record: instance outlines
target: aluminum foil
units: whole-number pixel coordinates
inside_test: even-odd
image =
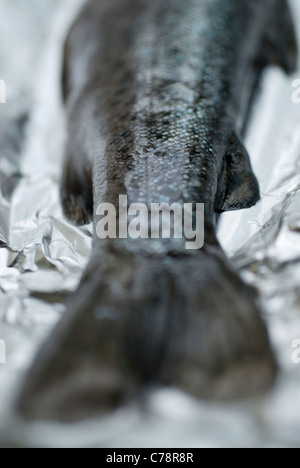
[[[40,345],[64,312],[64,298],[75,288],[91,253],[92,226],[76,229],[63,218],[59,200],[59,183],[65,138],[65,125],[60,88],[62,45],[70,24],[85,0],[0,0],[0,79],[5,80],[7,88],[6,104],[0,104],[0,337],[6,345],[6,364],[0,364],[0,439],[2,446],[15,445],[41,447],[293,447],[300,447],[300,365],[293,362],[293,343],[300,335],[300,106],[292,102],[292,82],[300,76],[300,70],[292,77],[287,77],[277,68],[266,70],[245,140],[261,185],[262,201],[250,210],[224,214],[219,225],[219,238],[226,251],[245,279],[259,289],[264,313],[281,367],[281,373],[276,386],[270,393],[258,399],[228,405],[200,403],[175,390],[160,390],[152,393],[143,407],[133,406],[120,410],[104,420],[96,420],[74,425],[44,424],[24,425],[13,416],[12,404],[22,379]],[[294,0],[291,7],[300,31],[300,1]]]

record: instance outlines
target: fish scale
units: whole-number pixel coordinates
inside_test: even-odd
[[[193,146],[201,159],[202,171],[205,172],[205,158],[207,154],[205,143],[209,139],[209,147],[213,146],[206,129],[214,126],[208,125],[210,107],[216,112],[214,99],[218,98],[219,116],[225,113],[226,100],[220,105],[219,97],[227,79],[228,73],[222,73],[222,68],[228,67],[232,46],[222,39],[219,44],[212,45],[209,39],[212,21],[219,22],[214,12],[220,8],[220,2],[209,2],[189,1],[184,4],[176,2],[162,4],[158,1],[151,4],[138,20],[133,33],[133,63],[139,64],[135,74],[135,105],[132,111],[136,117],[133,132],[135,139],[135,144],[131,149],[135,163],[134,168],[135,174],[126,178],[132,185],[126,187],[130,202],[136,201],[149,203],[162,199],[169,202],[181,200],[177,190],[173,190],[173,197],[168,183],[167,194],[163,193],[166,180],[172,180],[175,187],[182,186],[186,200],[191,199],[196,202],[204,202],[204,197],[196,180],[197,176],[185,177],[194,166],[189,166],[189,143],[193,140]],[[223,23],[232,23],[228,19],[232,13],[232,6],[226,10],[222,6]],[[161,167],[156,153],[160,150],[164,170],[157,174],[156,168]],[[214,67],[214,79],[205,81],[205,71],[210,78],[209,66]],[[190,192],[184,181],[193,180],[193,185]],[[163,146],[156,136],[161,134],[165,137]],[[200,194],[196,199],[193,195],[198,188]],[[213,161],[219,163],[223,154]],[[183,16],[185,21],[179,21]],[[191,61],[195,66],[190,66]]]

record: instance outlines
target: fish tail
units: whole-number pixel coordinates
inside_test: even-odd
[[[106,414],[138,397],[147,386],[155,384],[176,387],[198,398],[229,399],[249,396],[265,390],[275,381],[277,366],[270,344],[267,332],[256,304],[254,291],[243,283],[221,255],[212,255],[202,251],[198,256],[151,258],[140,255],[124,253],[108,255],[102,262],[94,260],[90,265],[77,292],[71,299],[64,317],[38,356],[34,365],[28,375],[20,397],[18,407],[24,417],[31,419],[50,419],[77,420]]]

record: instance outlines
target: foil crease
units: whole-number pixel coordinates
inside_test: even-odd
[[[91,253],[92,225],[74,228],[63,218],[59,198],[59,182],[66,135],[64,113],[61,100],[60,81],[63,42],[72,21],[84,0],[0,0],[0,77],[7,83],[7,103],[0,106],[0,339],[6,342],[6,364],[0,364],[0,445],[17,444],[21,446],[66,447],[300,447],[300,365],[293,362],[293,342],[300,338],[300,107],[292,102],[293,80],[300,77],[300,68],[294,77],[287,77],[277,68],[270,68],[265,73],[247,132],[246,143],[261,187],[262,199],[253,209],[223,215],[219,227],[219,239],[245,280],[259,289],[261,302],[281,368],[281,373],[276,386],[270,393],[258,399],[227,405],[200,403],[175,390],[160,390],[151,393],[144,408],[133,406],[120,410],[104,420],[61,426],[57,424],[37,424],[25,425],[14,417],[13,402],[23,377],[40,345],[64,312],[64,298],[75,289]],[[300,31],[300,4],[296,0],[292,3],[293,15]]]

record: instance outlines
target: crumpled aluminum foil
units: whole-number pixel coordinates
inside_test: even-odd
[[[64,311],[63,300],[76,286],[90,255],[92,227],[74,228],[63,218],[59,200],[59,182],[65,137],[65,125],[59,85],[62,45],[69,26],[84,0],[0,0],[0,77],[7,83],[7,104],[0,104],[0,337],[6,344],[6,365],[0,364],[0,440],[2,445],[16,444],[38,447],[265,447],[300,447],[300,365],[292,362],[292,342],[300,337],[300,106],[292,102],[292,81],[300,76],[300,69],[294,77],[287,77],[277,68],[269,69],[264,76],[261,92],[254,109],[246,140],[255,171],[260,181],[262,201],[250,210],[223,215],[219,228],[219,239],[246,281],[258,287],[273,343],[282,369],[276,388],[262,398],[229,405],[199,403],[177,391],[163,390],[152,392],[143,410],[134,406],[123,409],[104,420],[71,425],[45,424],[24,425],[13,417],[11,406],[20,383],[41,343],[49,333]],[[292,5],[295,19],[300,26],[300,3],[293,0]]]

